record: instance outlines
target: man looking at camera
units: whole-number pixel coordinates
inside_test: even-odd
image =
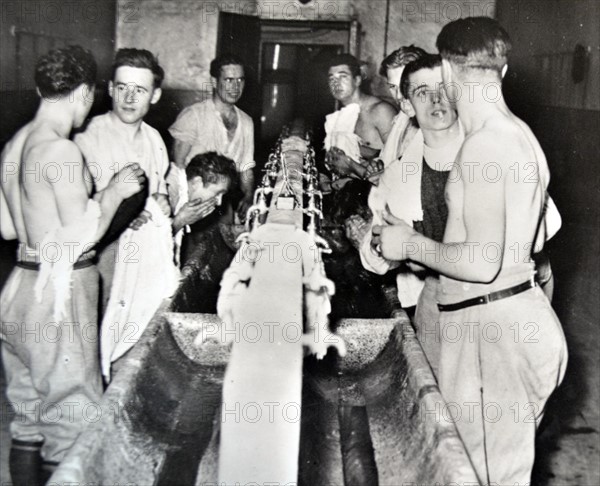
[[[107,88],[112,101],[112,110],[92,119],[84,132],[76,135],[74,140],[82,152],[94,182],[96,191],[102,191],[114,173],[125,164],[135,161],[140,164],[148,179],[148,198],[129,202],[138,203],[132,214],[130,208],[121,207],[116,218],[128,218],[120,234],[115,235],[116,241],[110,242],[100,253],[98,266],[103,282],[103,310],[108,303],[111,293],[116,264],[123,262],[131,252],[125,246],[123,231],[128,226],[136,230],[150,221],[152,208],[159,208],[166,216],[170,215],[165,176],[169,166],[167,151],[159,132],[143,121],[152,106],[158,102],[162,93],[161,88],[164,72],[154,55],[145,49],[125,48],[117,51],[112,68],[112,78]],[[143,252],[144,248],[140,247],[139,251]]]
[[[372,226],[382,225],[385,212],[410,222],[416,231],[436,241],[442,242],[448,214],[444,191],[450,170],[464,139],[456,111],[443,93],[442,82],[441,59],[439,55],[425,54],[404,67],[401,79],[401,87],[403,111],[420,126],[400,159],[393,162],[385,169],[377,187],[370,199],[373,216]],[[414,311],[413,323],[419,340],[433,371],[437,375],[440,349],[439,314],[436,303],[436,294],[439,281],[437,272],[414,263],[403,264],[383,258],[368,232],[363,239],[360,250],[361,260],[366,269],[379,273],[384,273],[393,268],[398,268],[396,279],[399,300],[403,308]]]
[[[386,141],[397,111],[392,105],[374,96],[363,93],[360,89],[362,78],[358,60],[350,54],[341,54],[329,60],[328,81],[331,94],[340,104],[342,108],[327,116],[325,125],[326,137],[325,141],[326,161],[337,175],[344,177],[363,178],[366,170],[366,163],[378,156]]]

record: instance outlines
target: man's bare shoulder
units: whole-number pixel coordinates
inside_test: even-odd
[[[82,156],[78,147],[73,141],[57,137],[55,138],[47,138],[42,134],[36,134],[32,133],[25,149],[23,164],[42,164],[40,165],[53,164],[64,165],[82,162]]]
[[[5,145],[0,155],[0,160],[4,165],[5,162],[19,163],[24,145],[32,130],[33,124],[30,122],[17,131],[9,141]]]
[[[365,103],[365,109],[371,114],[384,116],[386,115],[394,117],[397,113],[397,109],[393,105],[386,101],[375,96],[370,95],[367,99],[367,103]]]
[[[485,123],[482,127],[468,135],[465,140],[460,152],[460,159],[464,161],[474,162],[481,161],[492,161],[500,163],[504,161],[514,161],[516,156],[522,153],[522,143],[525,141],[522,132],[516,124],[507,119],[498,118]]]

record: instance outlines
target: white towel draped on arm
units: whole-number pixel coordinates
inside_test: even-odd
[[[123,355],[137,342],[163,300],[174,293],[179,283],[179,271],[173,260],[173,246],[171,221],[162,211],[154,199],[149,197],[145,209],[151,213],[151,219],[136,231],[128,228],[119,239],[119,249],[110,297],[101,328],[101,362],[103,375],[110,378],[110,364]]]
[[[55,249],[56,251],[42,251],[40,255],[40,268],[34,289],[35,295],[38,302],[42,301],[42,293],[47,284],[51,282],[55,290],[54,317],[59,322],[65,313],[65,306],[71,295],[71,277],[73,266],[82,254],[91,250],[96,242],[96,235],[101,214],[100,205],[96,201],[89,199],[85,213],[66,226],[62,226],[46,234],[41,244],[41,249]]]

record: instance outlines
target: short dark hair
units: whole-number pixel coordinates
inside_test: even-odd
[[[64,96],[82,84],[92,86],[96,83],[97,65],[92,53],[78,45],[72,45],[67,47],[52,50],[38,60],[36,65],[34,78],[36,85],[43,97]]]
[[[402,74],[400,86],[402,96],[407,99],[409,98],[409,91],[411,83],[410,80],[410,76],[416,72],[425,69],[434,69],[442,64],[442,59],[440,55],[436,54],[427,54],[406,65]]]
[[[222,67],[228,65],[240,65],[245,71],[245,67],[243,61],[239,57],[234,54],[230,53],[225,53],[220,55],[213,60],[210,65],[210,75],[215,78],[218,79],[221,73]]]
[[[122,48],[117,51],[112,67],[112,72],[111,79],[114,81],[117,69],[122,66],[126,66],[149,69],[152,73],[154,77],[154,88],[159,88],[161,85],[164,78],[164,70],[159,64],[157,59],[152,52],[144,49],[128,48]]]
[[[189,181],[195,177],[201,177],[204,185],[205,186],[212,183],[216,183],[225,178],[229,180],[232,186],[237,182],[237,174],[235,164],[231,159],[219,154],[216,152],[208,152],[195,155],[190,161],[186,168],[186,177]]]
[[[339,54],[330,58],[327,64],[327,70],[334,66],[347,65],[349,68],[353,76],[361,76],[361,70],[360,63],[357,58],[350,54],[345,53],[343,54]]]
[[[403,46],[389,54],[381,63],[379,73],[381,76],[386,77],[388,69],[405,66],[409,63],[423,56],[428,54],[426,51],[414,45]]]
[[[508,54],[511,48],[511,42],[507,33],[496,20],[486,17],[469,17],[451,22],[443,27],[437,39],[436,45],[442,57],[461,67],[474,69],[491,70],[501,73],[502,69],[507,62]]]

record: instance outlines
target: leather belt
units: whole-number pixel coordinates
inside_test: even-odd
[[[525,282],[512,287],[494,292],[481,296],[455,303],[449,304],[437,304],[439,310],[443,312],[450,312],[473,306],[485,304],[503,299],[521,293],[534,287],[535,283],[533,277]]]
[[[87,258],[82,260],[78,260],[73,266],[73,270],[77,270],[85,268],[91,266],[95,264],[95,258]],[[16,266],[23,268],[28,270],[39,271],[41,264],[37,262],[17,261]]]

